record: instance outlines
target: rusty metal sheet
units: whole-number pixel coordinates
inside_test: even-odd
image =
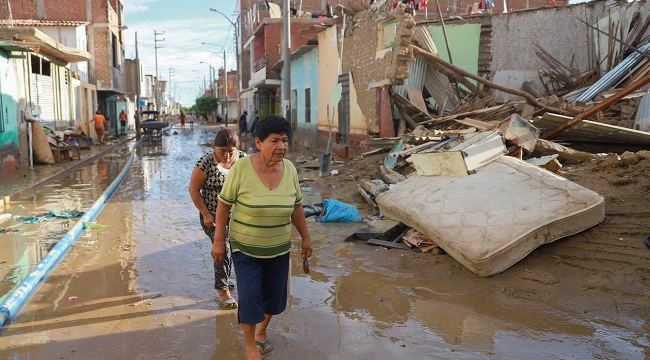
[[[410,102],[420,109],[423,113],[428,114],[428,110],[425,103],[422,92],[421,90],[413,89],[407,89],[408,98]]]

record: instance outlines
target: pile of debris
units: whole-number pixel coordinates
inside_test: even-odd
[[[650,40],[642,36],[650,26],[650,19],[641,22],[641,16],[635,16],[624,43],[612,37],[601,39],[601,49],[607,49],[598,68],[582,72],[558,61],[540,46],[535,47],[535,52],[549,67],[540,71],[540,86],[531,81],[523,83],[521,90],[504,87],[460,68],[440,58],[426,26],[415,27],[411,49],[420,69],[425,62],[424,79],[393,87],[390,96],[396,136],[366,140],[363,144],[371,149],[363,157],[387,153],[375,178],[359,179],[358,191],[377,213],[391,218],[383,231],[380,224],[373,224],[350,237],[388,248],[411,249],[426,252],[448,253],[479,276],[493,275],[508,268],[540,245],[596,225],[604,219],[604,200],[602,196],[556,175],[564,165],[591,161],[603,156],[573,149],[551,140],[632,146],[650,146]],[[497,92],[509,94],[512,100],[498,103]],[[631,152],[636,162],[641,157]],[[616,156],[618,162],[629,163]]]

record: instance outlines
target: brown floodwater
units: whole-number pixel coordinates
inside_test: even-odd
[[[525,296],[529,283],[506,274],[481,280],[452,265],[449,257],[375,248],[359,242],[343,242],[347,236],[363,225],[353,224],[320,224],[308,218],[315,251],[310,274],[303,274],[299,253],[299,239],[295,235],[292,256],[290,296],[287,311],[272,321],[268,337],[276,349],[269,359],[642,359],[650,357],[649,319],[613,311],[578,311],[563,304],[580,289],[563,289],[564,298]],[[210,149],[205,146],[217,128],[176,129],[180,134],[164,137],[162,145],[143,145],[129,174],[96,221],[111,227],[87,232],[53,273],[14,322],[0,330],[0,359],[245,359],[243,342],[234,311],[219,310],[216,303],[209,241],[199,226],[198,216],[187,191],[190,173],[197,159]],[[55,194],[57,188],[42,188],[42,196],[32,201],[35,210],[58,205],[72,198]],[[309,193],[304,197],[312,203],[323,199],[321,193]],[[94,194],[83,195],[82,205],[91,203]],[[162,296],[141,302],[142,297],[158,293]],[[77,186],[95,181],[92,173]],[[74,183],[62,181],[63,188]],[[37,243],[36,234],[29,240]]]

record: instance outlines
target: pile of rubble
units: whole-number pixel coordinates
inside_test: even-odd
[[[402,249],[416,249],[423,252],[442,249],[478,275],[487,276],[505,270],[540,245],[595,226],[604,218],[604,199],[600,195],[556,175],[564,165],[596,160],[605,166],[630,166],[647,156],[646,152],[627,152],[622,155],[594,154],[569,148],[558,141],[641,147],[650,145],[650,96],[647,90],[650,79],[650,42],[641,36],[650,27],[650,18],[643,22],[638,16],[625,41],[617,47],[609,46],[608,61],[600,68],[582,72],[560,63],[541,47],[536,47],[536,53],[549,67],[540,71],[540,86],[535,82],[525,82],[520,90],[507,88],[468,72],[440,58],[427,28],[415,26],[412,47],[414,57],[427,63],[421,90],[410,85],[393,87],[390,98],[395,120],[395,137],[370,139],[362,143],[372,149],[361,157],[387,153],[376,178],[359,179],[358,191],[379,214],[401,221],[402,231],[377,232],[383,236],[364,239],[370,244]],[[495,92],[509,93],[513,100],[497,103]],[[555,214],[544,212],[553,207]]]

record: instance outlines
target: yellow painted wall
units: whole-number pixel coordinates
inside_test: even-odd
[[[329,130],[330,122],[333,116],[333,131],[337,131],[338,127],[338,112],[333,111],[336,104],[332,104],[331,99],[332,89],[338,84],[338,68],[339,54],[337,40],[338,36],[337,27],[333,26],[318,34],[318,52],[319,56],[318,67],[319,78],[318,101],[318,128],[321,130]],[[367,134],[367,122],[365,117],[362,112],[357,100],[357,93],[354,84],[353,74],[350,74],[350,133]],[[329,107],[329,119],[328,116],[328,105]]]
[[[338,129],[338,117],[333,114],[333,107],[331,103],[331,92],[338,82],[338,63],[339,53],[337,45],[337,27],[333,26],[318,34],[318,71],[319,75],[318,96],[318,128],[322,130],[329,130],[330,120],[334,115],[333,128]],[[329,119],[328,116],[328,105],[329,107]]]
[[[363,134],[367,134],[367,123],[366,118],[363,114],[357,100],[357,95],[356,88],[354,84],[353,74],[350,74],[350,133]],[[372,89],[367,91],[377,91]]]

